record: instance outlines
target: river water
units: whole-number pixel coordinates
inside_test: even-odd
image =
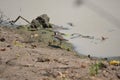
[[[120,27],[119,29],[120,23],[120,19],[119,12],[120,14],[119,5],[120,1],[118,0],[94,0],[87,0],[89,1],[84,0],[79,4],[75,4],[75,0],[0,0],[0,10],[3,11],[6,16],[10,18],[10,20],[14,20],[17,16],[21,15],[22,16],[30,21],[38,16],[42,14],[48,14],[48,15],[51,19],[51,21],[49,22],[56,24],[56,25],[60,25],[64,27],[71,28],[68,30],[64,30],[60,31],[63,32],[67,34],[67,36],[65,36],[74,46],[76,51],[82,54],[88,55],[89,54],[93,56],[100,57],[107,57],[120,56],[120,35],[119,37],[120,31]],[[70,35],[74,33],[81,34],[81,35],[86,36],[95,37],[91,39],[81,37],[71,38],[76,36],[75,35],[73,36]],[[16,23],[18,24],[27,24],[23,21],[21,20]],[[68,25],[67,23],[73,23],[73,26]],[[106,38],[105,40],[102,38]]]

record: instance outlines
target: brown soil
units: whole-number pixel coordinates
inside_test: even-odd
[[[120,66],[114,66],[110,65],[105,61],[102,62],[106,65],[106,68],[101,69],[99,70],[97,75],[91,76],[90,74],[90,70],[91,64],[92,64],[98,61],[99,60],[91,60],[88,58],[83,58],[79,56],[76,55],[76,53],[67,51],[66,50],[58,49],[46,46],[43,47],[43,44],[39,45],[39,43],[23,43],[24,39],[25,40],[23,36],[17,33],[16,29],[11,29],[0,27],[0,39],[2,38],[6,39],[4,41],[0,41],[0,80],[120,80]]]

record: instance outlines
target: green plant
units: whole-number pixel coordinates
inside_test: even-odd
[[[101,69],[103,65],[103,63],[101,62],[97,63],[95,63],[91,65],[89,71],[90,69],[90,75],[92,76],[96,76],[94,75],[98,74],[99,69]]]
[[[90,74],[91,76],[95,76],[98,72],[98,65],[97,67],[95,63],[94,65],[91,65],[90,70]]]

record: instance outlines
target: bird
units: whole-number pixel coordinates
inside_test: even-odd
[[[68,40],[63,38],[60,34],[61,33],[55,32],[54,33],[54,38],[58,39],[60,42],[60,46],[62,43],[62,41],[68,41]]]
[[[105,37],[102,36],[101,38],[102,40],[103,41],[109,38]]]

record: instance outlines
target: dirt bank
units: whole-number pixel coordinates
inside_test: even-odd
[[[55,48],[48,46],[44,46],[44,44],[34,43],[23,43],[25,39],[23,35],[19,34],[17,30],[12,28],[13,29],[2,27],[0,27],[0,40],[1,38],[0,45],[0,80],[120,80],[120,66],[117,66],[109,65],[107,61],[102,61],[102,62],[104,65],[101,70],[100,68],[98,71],[99,72],[94,74],[90,69],[92,64],[99,62],[99,61],[95,59],[91,60],[89,58],[85,58],[78,56],[73,52],[68,51],[60,49],[61,48]]]

